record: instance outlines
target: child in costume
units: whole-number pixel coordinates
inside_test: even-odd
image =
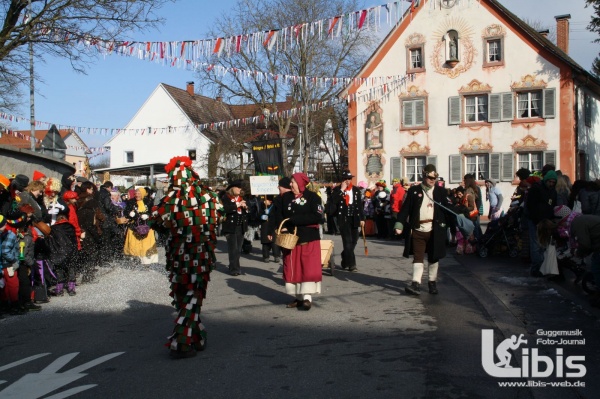
[[[183,358],[195,356],[196,352],[204,350],[206,343],[206,332],[200,318],[201,307],[206,294],[211,271],[215,268],[216,229],[223,207],[216,193],[201,184],[199,177],[192,169],[192,161],[187,157],[174,157],[165,168],[169,176],[169,186],[168,193],[154,209],[153,222],[168,230],[170,235],[166,243],[166,267],[171,285],[172,303],[178,312],[173,332],[166,345],[170,350],[173,358]]]

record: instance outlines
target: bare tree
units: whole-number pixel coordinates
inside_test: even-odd
[[[523,21],[529,25],[532,28],[538,32],[548,31],[547,39],[551,42],[556,44],[556,25],[548,25],[538,20],[534,20],[526,18],[523,18]]]
[[[229,103],[250,103],[269,110],[274,124],[283,142],[282,149],[284,155],[288,153],[287,142],[291,131],[302,131],[303,140],[294,140],[292,156],[286,160],[286,174],[291,172],[301,153],[304,155],[303,164],[306,172],[308,161],[308,152],[299,145],[303,141],[303,148],[320,137],[312,120],[315,110],[313,106],[334,97],[339,87],[333,85],[321,87],[305,79],[299,79],[290,84],[278,79],[265,79],[260,74],[218,74],[216,68],[200,70],[201,90],[222,93]],[[342,37],[333,39],[325,35],[313,35],[299,27],[297,39],[285,46],[265,47],[258,51],[247,51],[233,52],[230,56],[208,58],[208,62],[227,68],[234,68],[250,71],[258,71],[272,75],[306,77],[352,77],[364,63],[377,39],[375,33],[367,29],[344,31]],[[258,32],[272,30],[278,27],[301,26],[305,23],[345,14],[358,8],[358,0],[238,0],[238,4],[216,21],[215,28],[211,35],[215,37],[229,37],[244,32]],[[278,114],[277,103],[282,101],[290,96],[293,108],[302,107],[303,112],[296,116]]]
[[[78,41],[86,41],[91,45],[100,38],[109,41],[123,41],[128,39],[127,33],[146,31],[159,25],[163,21],[154,15],[155,11],[165,4],[174,0],[40,0],[5,0],[0,2],[0,9],[4,16],[0,34],[0,106],[8,108],[16,104],[16,90],[6,91],[6,87],[16,89],[19,83],[27,82],[29,69],[28,44],[34,45],[36,60],[43,60],[45,56],[52,55],[69,59],[73,68],[79,72],[85,73],[85,66],[96,57],[97,53],[93,46],[84,46],[76,45]]]

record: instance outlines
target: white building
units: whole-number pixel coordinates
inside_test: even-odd
[[[431,0],[420,2],[388,35],[356,76],[364,78],[411,74],[412,80],[396,88],[379,90],[366,86],[348,88],[345,93],[355,99],[349,105],[350,130],[349,143],[349,164],[357,179],[372,182],[406,176],[416,182],[425,163],[434,163],[450,187],[458,185],[465,173],[475,173],[480,183],[487,178],[497,179],[506,199],[514,190],[516,170],[522,167],[538,171],[545,163],[551,163],[572,179],[600,178],[600,142],[599,115],[600,81],[568,57],[569,15],[557,16],[557,46],[494,0],[467,1]],[[374,94],[366,97],[359,94],[369,91]]]

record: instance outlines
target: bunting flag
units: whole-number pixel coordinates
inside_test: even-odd
[[[414,75],[365,78],[354,78],[354,84],[364,84],[366,89],[348,95],[344,98],[333,97],[327,100],[286,110],[269,113],[268,120],[283,119],[300,116],[308,112],[312,112],[344,102],[360,102],[371,101],[385,96],[406,86],[406,84],[414,79]],[[48,129],[54,124],[60,130],[70,130],[80,135],[89,135],[112,136],[120,134],[127,134],[143,136],[149,136],[159,134],[170,134],[195,131],[222,129],[253,125],[257,123],[265,123],[265,116],[259,116],[242,118],[226,121],[221,121],[195,125],[188,125],[176,127],[170,126],[162,128],[154,128],[150,131],[146,128],[133,128],[129,129],[115,128],[104,128],[78,127],[40,121],[35,121],[34,125],[39,129]],[[15,123],[30,123],[29,119],[22,117],[0,112],[0,118]],[[5,133],[28,141],[31,139],[29,135],[25,135],[8,129]],[[104,151],[99,147],[89,151]],[[85,147],[71,147],[79,149],[85,149]],[[373,85],[379,81],[380,85]],[[333,80],[330,84],[336,84]]]
[[[141,41],[118,41],[108,40],[74,32],[52,28],[42,28],[42,32],[52,40],[66,42],[92,48],[104,55],[121,54],[175,66],[183,66],[198,59],[202,56],[230,56],[235,53],[246,52],[256,52],[262,47],[270,51],[284,49],[295,45],[301,40],[305,40],[310,36],[321,38],[326,34],[333,39],[346,36],[348,32],[365,29],[379,29],[383,19],[388,26],[393,27],[404,18],[405,11],[403,3],[411,3],[411,10],[420,4],[420,0],[398,0],[393,2],[316,21],[297,24],[282,28],[276,28],[265,31],[227,37],[205,39],[163,42]]]

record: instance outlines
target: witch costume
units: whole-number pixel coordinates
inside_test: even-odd
[[[165,168],[169,175],[170,185],[168,193],[155,208],[152,220],[170,233],[166,243],[166,269],[169,274],[172,302],[178,312],[173,333],[169,336],[166,346],[170,348],[172,357],[177,358],[191,357],[206,347],[206,332],[200,318],[201,306],[206,293],[211,271],[215,268],[216,229],[219,218],[224,210],[216,193],[201,184],[198,176],[191,167],[192,161],[187,157],[174,157]]]

